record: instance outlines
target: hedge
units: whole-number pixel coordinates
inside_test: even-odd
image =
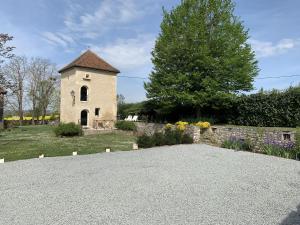
[[[128,121],[117,121],[115,125],[116,128],[121,130],[130,131],[136,131],[136,126],[134,122]]]
[[[221,99],[214,101],[207,105],[203,106],[200,110],[197,106],[180,104],[176,105],[164,105],[154,100],[150,100],[140,103],[129,105],[137,110],[134,112],[141,117],[143,116],[149,122],[159,122],[157,123],[174,122],[180,120],[195,122],[206,120],[214,124],[230,124],[250,126],[277,127],[293,127],[300,126],[300,86],[295,87],[291,87],[285,90],[261,91],[256,94],[232,95],[232,97],[225,100]]]
[[[232,115],[230,115],[231,119],[230,120],[233,124],[240,125],[253,126],[276,127],[295,127],[300,125],[300,87],[293,87],[295,88],[290,88],[282,92],[278,91],[265,92],[261,92],[257,94],[247,95],[249,96],[244,95],[238,98],[236,102],[233,105]]]

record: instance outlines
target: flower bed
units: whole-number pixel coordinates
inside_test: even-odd
[[[260,152],[257,153],[262,153],[268,155],[269,155],[291,159],[299,160],[300,158],[300,150],[299,146],[296,145],[295,141],[285,140],[287,141],[281,141],[270,138],[266,138],[262,144],[260,144]],[[221,147],[231,149],[243,151],[249,151],[256,152],[254,146],[254,144],[250,141],[252,140],[242,138],[242,137],[233,136],[226,140],[222,143]]]
[[[280,142],[276,140],[270,139],[266,139],[263,145],[262,144],[262,149],[265,154],[270,155],[286,158],[291,159],[298,159],[299,157],[299,150],[296,146],[296,144],[294,141],[290,141]]]
[[[193,131],[195,127],[192,126],[203,127],[201,128],[206,129],[210,127],[210,123],[206,122],[201,122],[190,124],[188,122],[182,121],[178,121],[178,122],[174,124],[175,125],[169,123],[164,126],[163,128],[158,131],[144,133],[138,137],[138,143],[139,147],[143,148],[147,148],[157,146],[169,145],[186,144],[190,144],[194,143],[195,139]],[[198,129],[198,134],[199,132],[199,127]]]
[[[250,140],[239,137],[233,136],[226,140],[222,143],[221,147],[231,149],[245,151],[253,151],[253,147]]]

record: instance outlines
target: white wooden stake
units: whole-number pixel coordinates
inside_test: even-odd
[[[133,146],[133,150],[138,150],[139,148],[138,149],[138,144],[134,143]]]

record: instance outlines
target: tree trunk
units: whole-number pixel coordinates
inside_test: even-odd
[[[45,124],[45,120],[46,112],[47,111],[44,107],[43,109],[42,122],[42,124]]]
[[[19,72],[18,82],[19,82],[18,86],[19,84],[19,123],[21,127],[23,124],[23,118],[24,120],[23,115],[23,81],[21,77],[21,75]]]
[[[36,110],[36,104],[34,98],[32,101],[32,125],[35,125],[35,117],[36,115],[35,116],[36,112],[35,114]]]
[[[23,115],[23,105],[22,101],[20,101],[19,106],[19,123],[21,127],[23,124],[23,118],[24,120]]]

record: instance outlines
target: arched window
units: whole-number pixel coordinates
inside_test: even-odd
[[[82,86],[81,88],[80,95],[80,101],[87,101],[88,99],[88,88],[86,86]]]

